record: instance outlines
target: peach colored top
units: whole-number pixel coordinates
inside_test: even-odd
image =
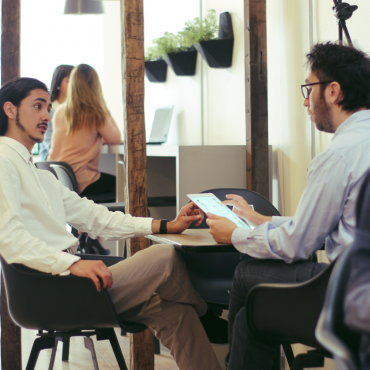
[[[82,129],[67,135],[65,116],[64,112],[65,103],[58,108],[53,117],[52,121],[53,127],[53,131],[48,159],[52,161],[62,161],[70,164],[74,171],[77,179],[79,193],[81,193],[86,187],[100,178],[99,165],[99,160],[103,142],[112,145],[121,143],[121,136],[120,131],[112,117],[108,117],[103,127],[97,131],[90,131],[86,129]]]

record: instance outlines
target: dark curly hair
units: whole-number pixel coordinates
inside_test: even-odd
[[[44,90],[48,92],[46,85],[42,82],[36,79],[30,78],[16,78],[7,82],[1,87],[0,92],[0,136],[4,136],[7,130],[8,126],[8,117],[5,113],[3,106],[4,107],[5,102],[11,102],[14,106],[19,107],[21,103],[26,97],[30,95],[31,91],[36,89],[40,89]]]
[[[339,83],[342,91],[342,99],[337,103],[344,111],[352,112],[363,107],[370,109],[370,60],[369,56],[360,50],[355,48],[341,45],[339,43],[327,42],[325,43],[316,44],[306,56],[308,60],[308,64],[312,72],[316,74],[320,81],[335,81]],[[327,84],[321,85],[322,92],[326,88]]]

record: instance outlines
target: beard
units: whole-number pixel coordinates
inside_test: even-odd
[[[315,103],[315,107],[313,112],[312,110],[312,121],[315,123],[317,130],[329,133],[334,133],[335,129],[333,125],[333,114],[332,109],[329,104],[325,100],[324,91],[320,91],[320,99]]]
[[[20,121],[19,112],[19,110],[17,110],[16,119],[16,125],[19,129],[27,134],[29,138],[37,143],[41,143],[43,140],[34,137],[30,135]]]

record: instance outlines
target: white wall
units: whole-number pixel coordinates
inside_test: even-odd
[[[182,29],[186,20],[200,16],[201,7],[204,16],[208,9],[215,9],[218,17],[220,12],[229,11],[232,16],[235,37],[235,41],[232,67],[228,69],[210,69],[198,53],[196,75],[190,77],[176,76],[169,66],[166,83],[152,83],[145,79],[145,107],[147,134],[149,136],[156,107],[171,105],[175,107],[168,140],[168,144],[195,145],[202,145],[202,129],[204,137],[204,145],[234,145],[245,144],[246,138],[244,76],[244,41],[243,37],[244,19],[243,1],[231,0],[226,3],[219,0],[191,0],[184,2],[165,0],[152,1],[146,0],[144,4],[144,24],[145,48],[150,45],[152,39],[159,37],[166,31],[175,33]]]
[[[96,69],[103,85],[104,83],[104,60],[103,15],[63,15],[65,0],[21,0],[21,76],[36,78],[46,83],[49,88],[55,67],[61,64],[77,65],[81,63],[87,63]]]
[[[219,69],[209,68],[203,60],[204,67],[204,98],[203,96],[204,108],[205,144],[214,145],[223,145],[246,144],[246,138],[245,95],[245,73],[244,26],[244,6],[243,1],[237,0],[230,0],[226,2],[223,0],[203,0],[203,17],[208,9],[215,9],[218,15],[226,11],[230,12],[233,24],[234,38],[235,36],[232,66],[231,68],[223,69]]]
[[[306,174],[310,159],[310,123],[305,109],[302,105],[303,101],[300,86],[306,78],[305,55],[309,49],[308,24],[308,0],[267,0],[267,59],[268,81],[268,102],[269,144],[273,146],[273,153],[275,161],[275,183],[273,189],[273,201],[283,215],[290,215],[294,213],[306,182]]]
[[[120,1],[104,1],[105,14],[104,17],[103,40],[104,40],[102,53],[104,60],[104,75],[103,92],[108,108],[116,122],[121,129],[123,139],[123,127],[124,123],[123,118],[123,105],[122,88],[121,65],[121,29],[120,6]]]

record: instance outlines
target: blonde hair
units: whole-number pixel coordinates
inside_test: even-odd
[[[100,81],[97,73],[94,68],[86,64],[80,64],[72,70],[69,81],[65,110],[65,115],[67,127],[67,134],[86,128],[90,130],[97,130],[103,127],[107,118],[110,114],[103,97]]]

